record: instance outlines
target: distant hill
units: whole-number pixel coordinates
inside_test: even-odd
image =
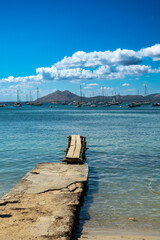
[[[119,95],[113,96],[108,96],[102,97],[104,96],[88,97],[83,97],[83,101],[87,102],[90,101],[98,102],[103,101],[110,102],[114,100],[115,101],[128,102],[139,101],[146,102],[144,101],[156,102],[160,101],[160,95],[159,93],[155,93],[144,97],[145,96],[139,95],[127,95],[123,96]],[[63,91],[61,91],[57,90],[56,92],[49,94],[40,98],[39,97],[39,101],[45,103],[58,102],[62,103],[63,102],[72,102],[74,101],[79,102],[81,101],[81,97],[67,90]]]
[[[50,102],[65,102],[80,101],[80,96],[77,95],[72,93],[69,91],[68,90],[62,91],[57,90],[56,92],[52,93],[40,98],[39,99],[40,102],[45,102],[43,103],[47,102],[45,103]]]
[[[158,93],[154,93],[156,94],[151,94],[146,97],[151,101],[154,102],[160,101],[160,94]]]

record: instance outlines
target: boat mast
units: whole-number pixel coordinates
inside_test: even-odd
[[[102,86],[102,92],[103,102],[104,104],[104,86]]]
[[[26,102],[28,102],[28,94],[26,94]]]
[[[80,84],[80,91],[81,103],[82,105],[82,88]]]
[[[32,98],[31,91],[30,89],[30,102],[32,102]]]
[[[146,97],[148,92],[147,88],[147,84],[144,85],[145,89],[144,94]]]
[[[19,90],[17,90],[17,102],[20,102],[19,95]]]
[[[39,90],[37,87],[37,101],[36,101],[38,104],[38,100]]]

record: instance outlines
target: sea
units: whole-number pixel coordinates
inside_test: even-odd
[[[63,159],[65,155],[64,151],[67,146],[67,136],[74,134],[78,134],[86,137],[88,149],[86,153],[86,162],[89,166],[89,173],[88,190],[84,198],[84,202],[80,212],[80,219],[79,223],[87,228],[98,228],[140,231],[159,231],[160,227],[160,107],[154,107],[150,105],[145,105],[134,108],[129,108],[125,103],[109,107],[98,106],[97,108],[92,108],[85,106],[78,108],[74,106],[62,105],[55,105],[45,104],[42,106],[35,106],[23,105],[22,108],[14,107],[10,104],[8,106],[0,108],[0,198],[9,191],[23,176],[40,162],[59,162]]]

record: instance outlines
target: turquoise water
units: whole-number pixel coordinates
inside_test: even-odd
[[[160,133],[160,107],[144,106],[130,110],[126,105],[107,108],[100,107],[92,109],[88,107],[76,108],[73,106],[55,106],[51,109],[49,103],[40,107],[27,106],[23,106],[21,110],[11,106],[5,107],[0,109],[0,197],[5,193],[19,181],[21,177],[35,166],[38,162],[58,162],[64,158],[64,151],[67,145],[67,136],[74,134],[79,134],[87,137],[88,148],[87,153],[87,160],[90,170],[88,188],[88,192],[80,214],[80,223],[84,223],[86,227],[101,227],[125,229],[154,230],[159,230],[160,224],[160,147],[159,139]],[[134,217],[136,221],[129,220],[130,217]]]

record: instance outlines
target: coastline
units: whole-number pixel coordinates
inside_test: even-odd
[[[159,240],[160,238],[160,231],[136,231],[118,230],[114,229],[114,230],[102,228],[84,228],[80,237],[77,238],[77,240],[85,239],[92,240]]]

